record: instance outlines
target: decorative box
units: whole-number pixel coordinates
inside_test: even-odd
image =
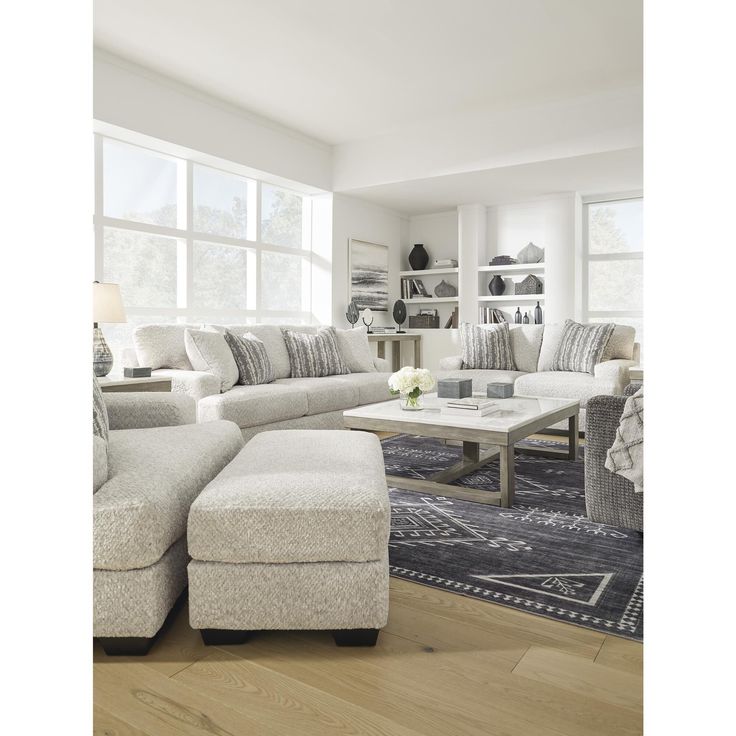
[[[125,378],[132,378],[151,377],[151,367],[124,367],[123,372]]]
[[[513,396],[514,390],[513,383],[507,382],[493,382],[487,384],[487,397],[492,398],[509,398]]]
[[[451,398],[458,399],[472,396],[472,379],[456,378],[446,378],[438,381],[437,388],[437,394],[439,398]]]
[[[409,328],[413,329],[432,328],[439,328],[439,315],[409,315]]]
[[[530,274],[520,282],[514,284],[515,290],[515,295],[534,295],[543,293],[543,282],[537,277]]]

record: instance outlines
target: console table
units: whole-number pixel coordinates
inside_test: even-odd
[[[374,333],[368,334],[368,341],[377,343],[377,354],[379,358],[385,358],[385,347],[387,342],[392,343],[392,370],[395,372],[401,368],[401,343],[406,342],[413,342],[414,346],[414,368],[421,368],[421,333],[400,333],[376,334]]]

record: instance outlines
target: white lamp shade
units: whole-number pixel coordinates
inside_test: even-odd
[[[93,282],[93,322],[106,323],[123,323],[127,321],[118,284]]]

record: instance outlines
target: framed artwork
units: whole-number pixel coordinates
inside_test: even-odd
[[[350,285],[349,300],[354,300],[359,310],[369,308],[374,311],[388,311],[389,298],[388,263],[388,246],[351,238],[349,242],[349,267]]]

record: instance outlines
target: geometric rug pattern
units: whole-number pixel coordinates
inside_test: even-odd
[[[583,462],[519,455],[515,457],[516,488],[514,505],[511,509],[391,488],[392,521],[389,549],[390,575],[639,641],[643,635],[643,534],[635,531],[588,521],[585,515]],[[386,473],[423,479],[460,461],[462,449],[431,438],[398,435],[382,441]],[[480,469],[455,481],[454,485],[497,491],[499,487],[498,459]],[[550,441],[527,441],[532,446],[560,446]]]

